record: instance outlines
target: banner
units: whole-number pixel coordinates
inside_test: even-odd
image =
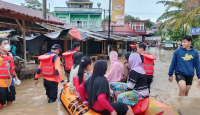
[[[200,35],[200,28],[191,28],[190,33],[192,35]]]
[[[113,1],[112,4],[112,17],[111,26],[124,26],[124,16],[125,4],[125,0],[111,0]]]

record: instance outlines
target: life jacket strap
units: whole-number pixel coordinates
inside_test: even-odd
[[[41,68],[56,68],[54,67],[44,66]]]
[[[155,66],[153,65],[143,64],[145,65],[141,65],[144,66]]]

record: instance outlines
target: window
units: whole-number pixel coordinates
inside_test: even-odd
[[[72,27],[77,27],[77,21],[73,20],[71,22]]]
[[[133,30],[135,30],[135,26],[133,26]]]
[[[87,27],[87,21],[83,21],[83,27]]]
[[[140,26],[136,26],[136,30],[140,30]]]
[[[141,30],[144,30],[144,28],[145,27],[141,26]]]
[[[92,26],[96,26],[96,21],[94,20],[92,20]]]
[[[66,22],[66,17],[59,17],[59,19],[65,22]]]
[[[84,8],[84,5],[80,5],[80,8]]]

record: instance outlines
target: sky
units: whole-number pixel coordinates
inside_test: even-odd
[[[160,4],[156,4],[157,1],[160,1],[158,0],[125,0],[125,14],[131,15],[135,17],[139,17],[142,20],[149,19],[154,22],[156,21],[158,17],[162,15],[165,10],[165,9],[164,5]],[[67,7],[67,6],[65,2],[67,0],[47,0],[48,5],[50,2],[50,8],[52,12],[53,10],[53,8],[56,7]],[[97,3],[101,3],[101,8],[104,9],[108,10],[109,8],[109,0],[89,0],[93,2],[93,8],[97,8]],[[20,3],[24,3],[24,0],[2,0],[4,1],[15,4],[20,5]],[[108,13],[108,11],[106,14],[107,17]],[[41,2],[42,2],[42,0],[38,0]],[[48,6],[49,8],[49,5]]]

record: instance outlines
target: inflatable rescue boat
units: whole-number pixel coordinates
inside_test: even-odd
[[[132,108],[135,115],[181,115],[181,113],[180,112],[170,105],[157,100],[152,97],[148,97],[150,98],[146,98],[141,101],[140,101]],[[91,110],[88,110],[88,107],[83,105],[83,104],[76,99],[75,94],[71,94],[68,89],[68,83],[65,88],[61,90],[60,98],[61,102],[67,111],[70,115],[101,115]]]

